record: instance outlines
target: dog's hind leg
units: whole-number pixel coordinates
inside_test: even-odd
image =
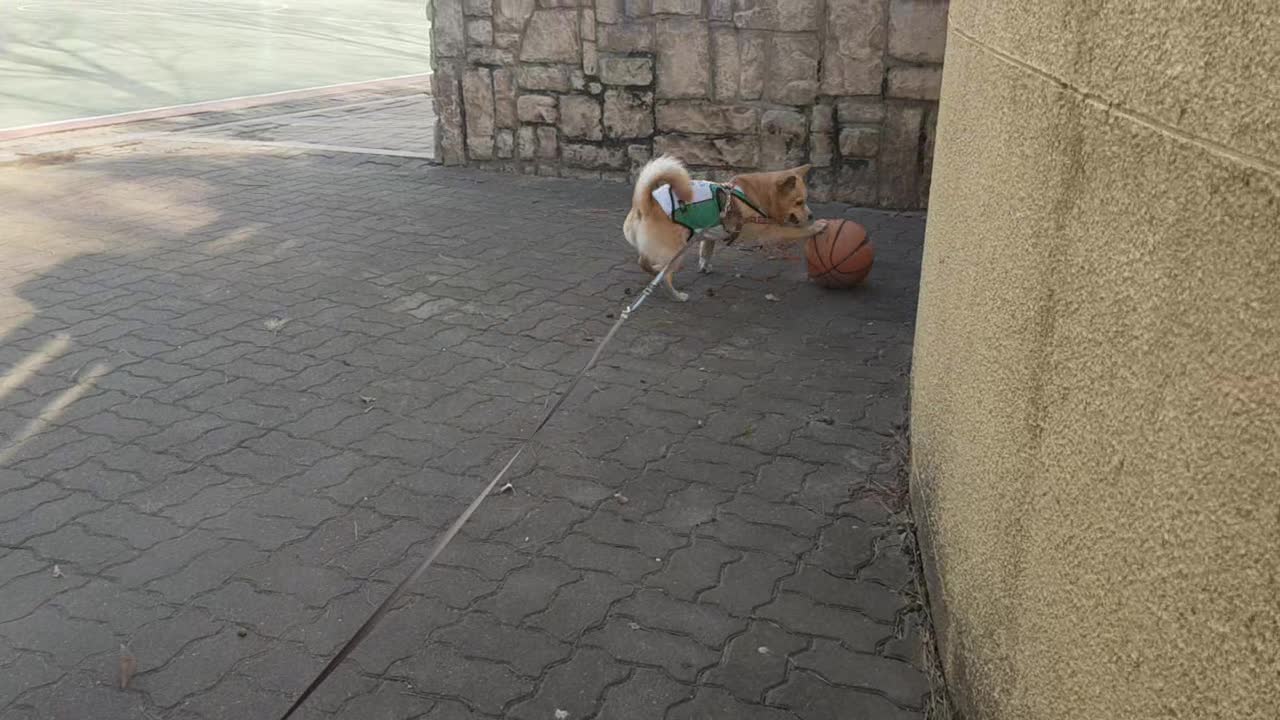
[[[689,300],[689,295],[676,289],[673,283],[675,274],[680,268],[680,262],[673,263],[669,260],[664,266],[666,270],[664,280],[664,282],[672,296],[676,301],[685,302]]]

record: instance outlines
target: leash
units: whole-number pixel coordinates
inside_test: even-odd
[[[595,366],[604,349],[627,319],[650,296],[666,275],[694,244],[691,238],[685,245],[647,285],[636,299],[625,307],[586,363],[569,384],[508,461],[439,538],[421,564],[409,575],[401,581],[341,648],[282,716],[280,720],[287,720],[372,631],[413,583],[421,577],[448,545],[521,456],[536,437],[565,402],[588,372]]]

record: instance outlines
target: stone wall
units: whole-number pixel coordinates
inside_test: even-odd
[[[529,174],[626,180],[653,154],[672,153],[708,177],[813,163],[811,184],[818,198],[901,209],[926,205],[946,27],[947,0],[435,0],[430,7],[437,129],[437,157],[446,164],[480,166]]]

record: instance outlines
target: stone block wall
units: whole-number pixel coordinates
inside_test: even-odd
[[[926,206],[946,28],[947,0],[433,0],[430,7],[438,158],[447,165],[470,165],[540,175],[627,180],[654,154],[674,153],[705,177],[724,178],[735,173],[814,164],[810,181],[816,197],[870,206],[913,208]]]

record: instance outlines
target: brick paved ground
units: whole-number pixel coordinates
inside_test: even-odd
[[[0,371],[0,717],[9,718],[274,718],[478,489],[582,362],[641,277],[619,234],[627,188],[450,171],[400,157],[168,144],[93,151],[70,163],[0,167]],[[741,251],[722,251],[717,275],[681,278],[696,298],[681,306],[659,296],[634,317],[515,478],[515,492],[490,499],[436,567],[310,704],[304,717],[395,718],[645,719],[920,718],[926,692],[910,569],[889,513],[861,491],[894,475],[885,445],[902,414],[923,218],[827,208],[867,223],[880,251],[870,288],[838,294],[808,286],[799,266]],[[131,690],[113,688],[122,643],[138,661]]]

